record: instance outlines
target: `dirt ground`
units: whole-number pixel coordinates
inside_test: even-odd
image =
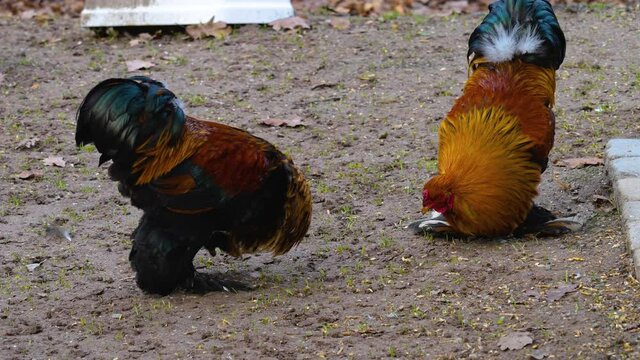
[[[352,18],[349,30],[336,30],[328,24],[329,15],[317,14],[310,18],[313,29],[303,34],[278,33],[267,27],[241,26],[226,40],[189,41],[179,32],[131,48],[127,36],[95,37],[91,31],[79,29],[77,20],[60,18],[41,26],[30,20],[0,17],[0,213],[0,348],[4,359],[70,359],[193,358],[260,359],[496,358],[500,359],[585,358],[639,358],[640,352],[640,285],[633,277],[618,214],[609,202],[611,188],[603,166],[572,169],[552,165],[545,174],[538,202],[561,215],[577,214],[587,222],[582,231],[557,238],[499,239],[436,239],[414,235],[403,228],[420,214],[421,186],[436,168],[437,124],[460,93],[466,74],[466,47],[469,34],[482,18],[482,14],[449,17],[389,16],[380,19]],[[75,111],[88,89],[104,78],[128,76],[124,60],[149,60],[157,66],[143,72],[163,81],[184,101],[191,114],[246,128],[276,144],[292,156],[309,177],[315,198],[312,227],[303,242],[285,256],[255,255],[237,258],[200,253],[196,258],[197,268],[254,285],[254,291],[193,295],[180,292],[164,297],[145,295],[136,286],[127,258],[131,244],[129,237],[141,213],[120,196],[90,147],[74,147]],[[556,143],[551,160],[600,155],[610,137],[640,136],[640,13],[593,5],[557,9],[568,40],[567,58],[558,73]],[[499,339],[515,332],[527,332],[533,343],[519,350],[500,350]],[[258,125],[261,119],[302,117],[306,127],[274,128]],[[66,162],[65,167],[45,166],[43,159],[60,155]],[[51,225],[71,232],[71,241],[46,230]],[[20,180],[15,174],[34,172],[36,179]]]

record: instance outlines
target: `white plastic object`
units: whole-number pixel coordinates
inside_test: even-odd
[[[85,0],[84,9],[81,14],[81,23],[83,27],[150,26],[187,25],[205,23],[213,19],[231,24],[268,23],[272,21],[293,16],[294,12],[290,0]]]

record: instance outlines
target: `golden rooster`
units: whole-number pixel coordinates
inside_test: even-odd
[[[545,0],[500,0],[489,6],[490,12],[470,36],[468,54],[470,75],[462,94],[440,125],[439,134],[438,174],[425,183],[423,190],[423,213],[433,209],[444,217],[417,221],[410,225],[413,229],[430,232],[451,232],[463,235],[490,236],[529,233],[556,234],[574,230],[580,224],[567,219],[557,219],[548,211],[532,203],[554,141],[555,119],[552,110],[555,94],[555,73],[565,57],[565,38],[550,4]]]

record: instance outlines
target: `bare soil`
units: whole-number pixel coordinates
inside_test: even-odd
[[[0,18],[0,212],[0,349],[2,358],[110,359],[159,358],[291,359],[466,358],[638,358],[640,354],[640,286],[632,276],[621,221],[610,200],[611,187],[602,165],[575,169],[552,166],[545,172],[538,203],[562,215],[579,214],[587,223],[581,232],[556,238],[444,239],[416,236],[403,227],[419,216],[421,184],[436,171],[437,125],[459,94],[466,76],[466,39],[483,14],[445,17],[389,16],[378,19],[352,18],[349,30],[332,29],[325,14],[311,16],[312,30],[301,34],[276,32],[265,26],[239,26],[227,40],[189,41],[180,33],[162,35],[146,44],[130,47],[128,36],[96,37],[91,31],[80,29],[77,21],[59,17],[41,26],[31,20]],[[184,100],[191,114],[246,128],[290,153],[310,179],[315,197],[312,227],[303,242],[289,253],[276,259],[266,253],[236,258],[199,253],[195,261],[200,270],[250,283],[256,290],[195,295],[178,292],[166,297],[149,296],[137,288],[127,258],[131,243],[129,237],[141,213],[120,196],[91,147],[79,149],[74,144],[75,111],[88,89],[104,78],[128,76],[124,60],[149,60],[157,66],[142,72],[163,81]],[[556,145],[551,160],[600,155],[610,137],[637,137],[640,132],[640,15],[617,8],[592,5],[557,9],[568,41],[567,58],[558,73]],[[497,341],[511,332],[527,332],[534,342],[519,350],[501,350]],[[276,128],[258,125],[261,119],[302,117],[306,127]],[[61,155],[66,167],[44,166],[43,159]],[[71,232],[71,241],[45,230],[52,225]],[[44,174],[31,180],[19,180],[15,175],[26,171]],[[34,147],[22,142],[34,138],[38,138]]]

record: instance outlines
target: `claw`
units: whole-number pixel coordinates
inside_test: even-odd
[[[542,237],[547,236],[556,236],[577,231],[584,225],[582,223],[576,220],[576,217],[572,217],[556,218],[552,212],[538,205],[534,204],[531,209],[525,220],[518,228],[514,230],[513,235],[517,237],[522,237],[529,234]]]
[[[411,230],[417,235],[429,233],[434,234],[438,234],[451,233],[454,231],[445,219],[440,216],[433,218],[423,218],[413,222],[406,227]]]
[[[197,272],[194,272],[194,275],[184,280],[181,286],[185,291],[193,293],[202,294],[210,292],[219,291],[232,292],[253,290],[253,287],[237,281],[231,280],[218,280],[215,275]]]
[[[554,236],[568,233],[573,232],[580,230],[583,225],[582,223],[571,218],[558,218],[544,223],[539,230],[538,235],[541,236]]]

